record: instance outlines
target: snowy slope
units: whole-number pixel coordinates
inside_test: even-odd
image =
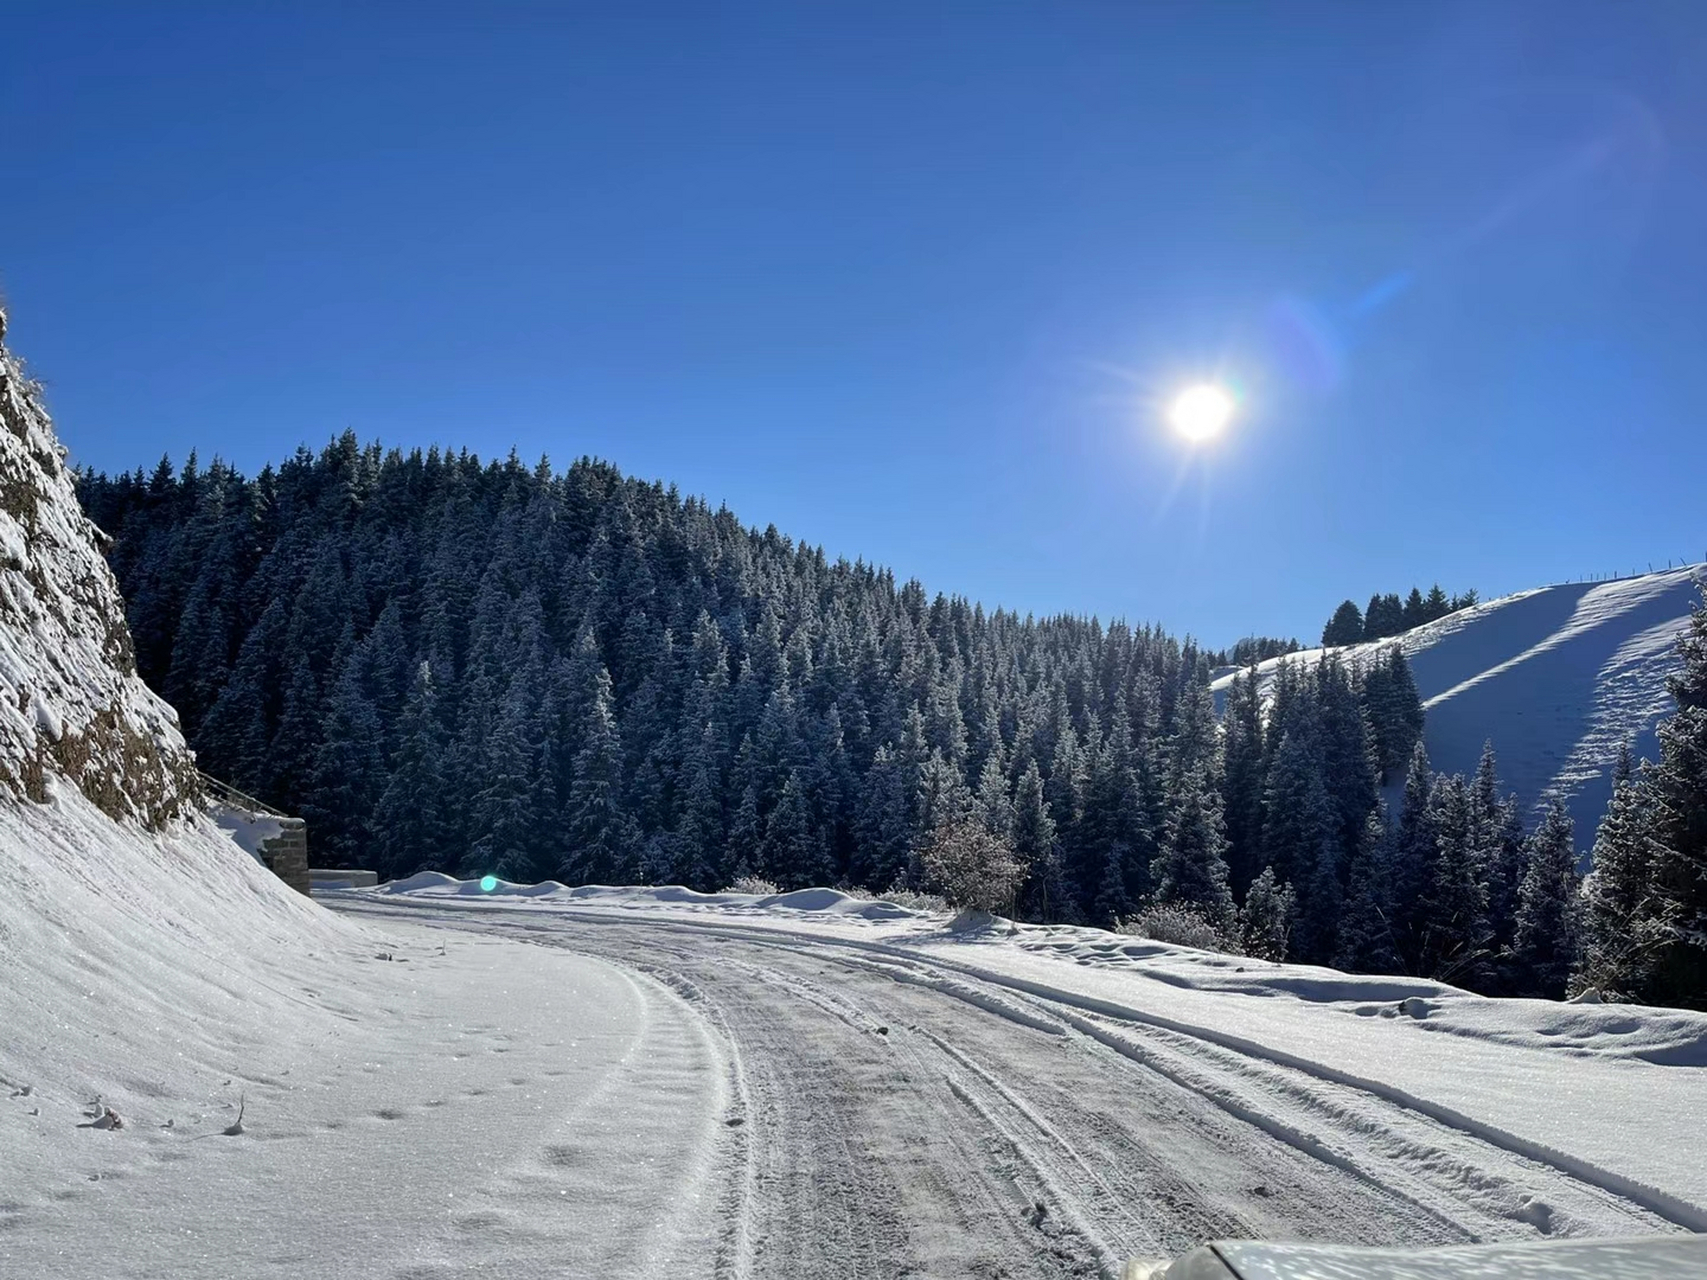
[[[1676,665],[1675,646],[1701,596],[1693,580],[1707,567],[1697,566],[1598,584],[1561,584],[1497,599],[1450,615],[1397,637],[1335,650],[1350,662],[1362,662],[1396,643],[1409,659],[1426,710],[1425,741],[1433,767],[1443,772],[1474,772],[1485,740],[1493,740],[1503,783],[1530,809],[1563,796],[1576,823],[1578,847],[1587,849],[1610,794],[1610,772],[1622,741],[1632,740],[1638,757],[1656,757],[1655,727],[1672,705],[1664,681]],[[1260,664],[1259,679],[1270,681],[1281,659]],[[1313,664],[1325,651],[1311,649],[1289,660]],[[1227,672],[1214,682],[1222,694],[1238,673]]]

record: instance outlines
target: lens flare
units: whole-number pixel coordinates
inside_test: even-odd
[[[1232,417],[1235,407],[1233,396],[1222,387],[1212,384],[1199,384],[1187,388],[1177,395],[1169,408],[1168,417],[1173,429],[1189,443],[1201,444],[1220,434]]]
[[[495,875],[487,874],[480,879],[479,884],[481,891],[485,893],[490,893],[495,890],[499,882]]]

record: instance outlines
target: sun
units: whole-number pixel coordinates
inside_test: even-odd
[[[1176,396],[1168,410],[1168,419],[1175,431],[1189,443],[1200,444],[1208,441],[1221,433],[1231,418],[1235,408],[1233,396],[1222,387],[1208,383],[1189,386]]]

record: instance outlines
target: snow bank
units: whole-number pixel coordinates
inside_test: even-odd
[[[179,822],[152,836],[109,819],[72,787],[55,783],[47,805],[0,803],[0,1209],[0,1275],[83,1280],[127,1274],[217,1280],[240,1276],[669,1275],[710,1249],[729,1070],[684,1001],[672,991],[584,955],[401,925],[370,933],[283,886],[209,821]],[[92,1128],[95,1100],[121,1117],[122,1128]]]
[[[704,893],[681,886],[567,886],[555,881],[526,885],[497,879],[489,889],[481,879],[461,880],[443,873],[426,871],[376,887],[376,893],[424,898],[523,898],[634,909],[669,906],[743,914],[849,917],[867,921],[912,920],[935,918],[893,903],[855,898],[841,891],[823,888],[806,889],[773,895],[758,895],[730,892]]]
[[[1655,727],[1673,706],[1664,681],[1676,668],[1676,645],[1700,596],[1694,582],[1707,566],[1694,566],[1605,583],[1556,585],[1493,600],[1450,615],[1396,637],[1333,650],[1352,664],[1364,664],[1395,644],[1405,651],[1426,709],[1425,742],[1434,768],[1449,772],[1473,773],[1486,739],[1494,742],[1503,783],[1531,810],[1562,797],[1575,821],[1579,848],[1589,846],[1611,792],[1610,773],[1622,743],[1632,739],[1638,756],[1657,758]],[[1313,664],[1329,651],[1317,649],[1259,664],[1259,679],[1266,692],[1282,660]],[[1222,695],[1238,674],[1229,672],[1215,680],[1214,691]]]

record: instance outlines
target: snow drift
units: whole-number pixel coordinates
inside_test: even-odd
[[[1560,797],[1575,821],[1578,848],[1588,848],[1611,793],[1611,772],[1622,742],[1631,741],[1638,757],[1657,758],[1656,725],[1674,707],[1664,682],[1677,667],[1676,645],[1700,596],[1695,583],[1707,566],[1694,566],[1605,583],[1560,584],[1489,601],[1391,638],[1333,650],[1316,649],[1259,664],[1258,675],[1265,691],[1282,660],[1312,664],[1331,651],[1353,664],[1364,664],[1394,645],[1405,651],[1426,711],[1425,744],[1436,771],[1473,773],[1485,741],[1493,741],[1502,782],[1531,812]],[[1239,674],[1227,670],[1213,684],[1219,696]]]

